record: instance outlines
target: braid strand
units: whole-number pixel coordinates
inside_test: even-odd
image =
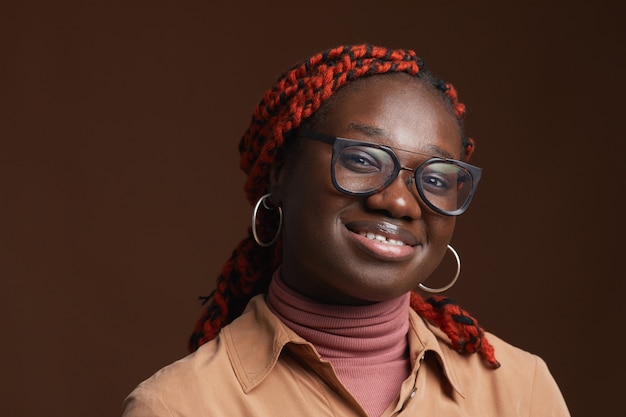
[[[415,292],[411,292],[411,307],[422,317],[432,322],[444,332],[448,337],[454,349],[461,353],[473,353],[478,352],[480,356],[484,359],[489,366],[495,369],[501,366],[496,359],[493,347],[484,336],[484,330],[480,327],[475,319],[459,306],[456,302],[449,298],[438,296],[429,297],[425,300]]]

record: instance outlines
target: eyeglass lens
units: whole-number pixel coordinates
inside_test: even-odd
[[[333,172],[337,186],[351,194],[370,194],[381,190],[390,184],[397,176],[400,170],[397,161],[387,150],[363,145],[343,147],[335,156],[334,161]],[[453,212],[463,207],[471,196],[472,186],[472,175],[463,167],[450,160],[431,159],[426,161],[416,169],[414,176],[419,194],[431,205],[444,212]]]

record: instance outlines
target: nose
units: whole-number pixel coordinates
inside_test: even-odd
[[[366,198],[366,204],[370,209],[383,211],[393,218],[402,218],[414,220],[420,218],[422,214],[422,208],[414,189],[412,172],[403,169],[391,184],[379,192]]]

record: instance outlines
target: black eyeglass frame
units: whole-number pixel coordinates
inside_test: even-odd
[[[337,190],[347,195],[360,196],[366,197],[378,193],[390,185],[397,177],[401,170],[407,170],[413,172],[413,178],[419,195],[422,201],[431,209],[440,214],[448,216],[457,216],[465,212],[469,206],[476,192],[482,173],[482,168],[477,167],[465,162],[450,158],[435,157],[417,152],[403,150],[401,151],[428,156],[430,157],[414,169],[402,166],[397,155],[391,147],[385,145],[333,136],[309,130],[304,129],[299,132],[300,137],[311,139],[328,144],[333,146],[333,151],[331,163],[331,177],[333,185]],[[353,146],[365,146],[382,150],[391,156],[394,163],[394,171],[381,186],[373,190],[362,192],[356,192],[348,190],[342,187],[337,183],[335,173],[335,165],[337,156],[344,149]],[[432,204],[426,196],[422,186],[422,182],[418,180],[425,167],[433,163],[445,163],[459,166],[469,173],[472,180],[471,190],[464,204],[458,209],[451,211],[446,211],[439,208]]]

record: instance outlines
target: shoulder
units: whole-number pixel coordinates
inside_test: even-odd
[[[502,368],[502,378],[514,378],[518,376],[522,378],[528,383],[527,387],[529,394],[532,398],[531,415],[536,415],[533,413],[550,416],[555,415],[569,415],[561,392],[545,361],[537,355],[518,348],[504,341],[495,335],[489,333],[486,335],[496,350],[496,355],[500,352]]]
[[[519,386],[525,382],[529,383],[533,380],[536,368],[547,369],[543,360],[536,355],[514,346],[491,333],[486,332],[485,337],[494,348],[496,358],[501,365],[499,369],[492,369],[477,353],[459,353],[452,346],[449,338],[442,330],[427,322],[426,326],[435,337],[436,350],[442,358],[443,365],[459,382],[464,387],[474,386],[477,378],[483,378],[487,380],[499,380],[505,378],[517,381],[515,390],[519,390]]]
[[[497,369],[491,368],[479,354],[457,352],[452,346],[448,337],[442,330],[415,314],[411,314],[411,320],[417,339],[415,352],[419,354],[419,347],[436,352],[441,371],[460,395],[457,399],[464,409],[486,416],[516,416],[521,415],[529,417],[547,416],[554,417],[568,417],[569,413],[562,395],[545,362],[538,356],[512,345],[491,333],[486,333],[485,337],[494,348],[496,358],[502,365]]]
[[[155,389],[178,383],[184,384],[191,380],[198,378],[208,366],[213,366],[219,362],[221,346],[222,343],[219,337],[203,345],[196,351],[164,367],[159,370],[149,378],[141,383],[139,387],[146,389]]]
[[[219,338],[203,345],[195,352],[161,369],[137,386],[124,401],[124,417],[161,416],[182,415],[181,410],[186,404],[193,403],[197,406],[206,400],[207,393],[206,389],[211,383],[220,381],[219,372],[227,372],[229,368],[227,356],[222,350]],[[209,377],[208,369],[213,378]],[[201,387],[205,389],[201,393]]]
[[[514,381],[515,389],[519,391],[524,384],[531,385],[537,371],[541,372],[548,371],[545,363],[540,357],[510,344],[494,334],[486,332],[485,337],[494,348],[496,358],[501,365],[498,369],[492,369],[478,354],[460,353],[453,349],[446,335],[440,329],[429,326],[438,339],[442,355],[446,363],[452,368],[463,385],[467,387],[472,385],[472,381],[476,382],[476,378],[492,379],[500,382],[504,379]]]
[[[569,416],[568,410],[559,388],[543,359],[535,354],[531,353],[512,345],[491,333],[485,333],[486,338],[494,346],[496,358],[502,366],[497,369],[492,369],[476,354],[460,354],[453,350],[448,343],[445,335],[438,337],[443,345],[442,351],[450,371],[454,374],[463,390],[467,400],[478,399],[484,408],[487,402],[495,402],[494,406],[501,407],[506,403],[506,408],[524,410],[524,415],[564,417]],[[506,411],[502,408],[500,412]]]
[[[289,341],[291,336],[285,333],[277,318],[272,315],[261,297],[254,297],[242,315],[221,330],[217,337],[201,346],[197,351],[163,368],[137,386],[126,399],[124,405],[124,417],[215,415],[216,410],[226,406],[223,398],[244,398],[250,390],[266,377],[276,363],[283,345]]]

